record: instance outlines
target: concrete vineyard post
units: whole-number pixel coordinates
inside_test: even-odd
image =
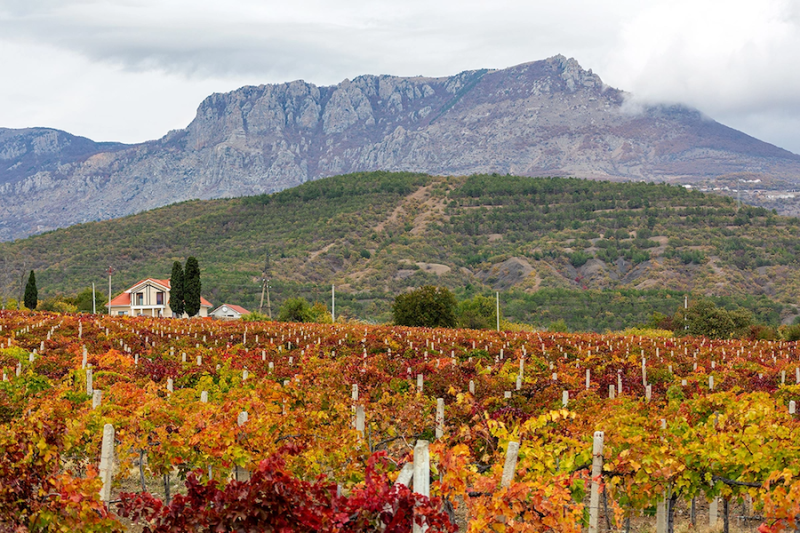
[[[567,408],[569,400],[569,391],[565,390],[563,391],[562,392],[562,406],[563,408]]]
[[[603,449],[604,433],[601,431],[594,432],[592,456],[593,454],[591,481],[590,508],[589,533],[597,533],[598,531],[600,485],[602,473],[603,461]]]
[[[365,426],[365,410],[363,405],[357,405],[356,408],[355,427],[362,437],[364,436]]]
[[[718,504],[719,502],[717,497],[714,497],[709,504],[709,527],[715,527],[718,519]]]
[[[92,369],[87,367],[86,372],[86,394],[90,396],[93,394],[93,382]]]
[[[422,374],[418,374],[417,377],[417,392],[419,393],[423,393],[424,379]]]
[[[203,403],[207,403],[208,401],[208,391],[205,391],[205,390],[201,392],[201,396],[200,401]]]
[[[585,385],[587,391],[588,390],[590,389],[590,370],[588,367],[586,370],[586,381]]]
[[[101,458],[99,468],[99,476],[103,484],[100,493],[100,499],[107,504],[111,499],[111,491],[113,472],[115,431],[112,424],[104,424],[101,451]]]
[[[470,394],[475,394],[475,384],[473,380],[470,380],[469,385],[469,390]]]
[[[92,409],[97,409],[95,408],[101,407],[100,406],[102,402],[102,391],[100,390],[95,390],[93,391],[92,400]]]
[[[642,380],[643,386],[647,386],[646,362],[646,360],[643,356],[641,365],[642,373]]]
[[[510,486],[513,480],[515,472],[519,451],[519,442],[511,441],[508,444],[501,481],[501,487],[506,488]]]
[[[666,508],[667,502],[666,498],[660,498],[657,503],[656,526],[656,533],[666,533]]]
[[[250,472],[247,470],[236,465],[235,470],[235,479],[238,481],[248,481],[250,478]],[[237,425],[241,427],[248,422],[249,416],[246,410],[239,413],[237,420]]]
[[[394,484],[397,485],[402,485],[408,487],[412,480],[414,472],[414,465],[411,463],[406,463],[401,470]]]
[[[790,415],[792,415],[796,414],[796,401],[792,399],[789,403],[788,407],[788,411]]]
[[[436,417],[436,427],[435,431],[436,439],[442,438],[444,431],[444,398],[437,398]]]
[[[430,497],[430,467],[429,442],[424,440],[418,440],[414,449],[413,474],[413,492],[420,495]],[[414,523],[413,528],[413,533],[425,533],[427,526],[420,526]]]

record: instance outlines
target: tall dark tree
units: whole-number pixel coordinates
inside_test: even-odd
[[[184,273],[184,292],[183,296],[185,307],[185,311],[190,317],[198,314],[200,310],[201,300],[201,287],[199,263],[195,257],[189,257],[186,262]]]
[[[31,270],[27,284],[25,288],[24,297],[24,303],[25,307],[32,310],[36,308],[38,304],[38,293],[34,271]]]
[[[175,313],[177,317],[182,317],[185,311],[184,298],[184,273],[182,265],[179,261],[175,261],[173,264],[170,280],[170,294],[169,305],[173,313]]]

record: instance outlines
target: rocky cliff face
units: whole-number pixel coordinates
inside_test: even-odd
[[[598,76],[581,68],[575,60],[559,56],[502,70],[467,71],[448,78],[361,76],[332,87],[319,87],[302,81],[242,88],[231,93],[210,95],[200,106],[195,119],[186,129],[169,133],[162,139],[138,145],[99,144],[53,130],[0,130],[0,239],[7,240],[84,221],[117,217],[192,198],[204,199],[271,192],[330,175],[367,170],[410,170],[436,174],[507,173],[522,175],[567,175],[596,178],[699,181],[726,174],[768,175],[800,183],[800,157],[710,120],[694,110],[674,105],[629,110],[622,92],[604,85]]]

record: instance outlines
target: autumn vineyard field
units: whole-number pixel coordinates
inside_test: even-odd
[[[0,317],[0,531],[406,531],[542,532],[676,530],[695,521],[699,529],[718,508],[720,530],[735,515],[748,517],[747,527],[766,533],[795,530],[800,509],[800,423],[793,409],[800,398],[800,348],[795,343],[615,335],[425,329],[343,324],[330,325],[102,317],[2,311]],[[596,431],[603,434],[602,452],[593,454]],[[429,474],[424,475],[424,441],[428,441]],[[419,465],[409,482],[410,463]]]

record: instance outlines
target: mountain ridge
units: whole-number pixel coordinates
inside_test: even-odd
[[[800,156],[761,141],[708,119],[696,110],[677,105],[646,106],[632,114],[624,92],[604,84],[598,75],[561,55],[504,69],[471,70],[447,77],[406,77],[365,75],[327,87],[300,81],[244,87],[227,93],[216,93],[203,100],[192,123],[159,139],[135,145],[87,145],[79,156],[67,154],[44,164],[21,163],[30,153],[14,156],[0,135],[0,191],[4,208],[0,218],[0,240],[8,240],[70,224],[117,217],[184,200],[221,198],[274,192],[320,178],[344,173],[376,170],[421,172],[449,175],[488,173],[545,176],[569,175],[586,178],[694,182],[736,173],[777,178],[800,184]]]

